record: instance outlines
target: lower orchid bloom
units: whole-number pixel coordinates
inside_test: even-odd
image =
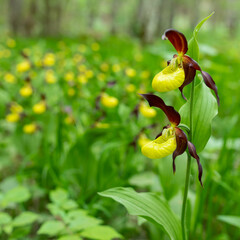
[[[199,173],[198,178],[202,186],[202,180],[201,182],[202,174],[202,168],[199,157],[196,152],[196,149],[193,143],[189,142],[187,137],[183,130],[178,127],[180,123],[181,119],[180,114],[171,106],[167,106],[161,98],[155,95],[151,94],[139,94],[146,99],[151,107],[153,106],[159,108],[164,112],[171,124],[164,127],[161,133],[157,136],[155,140],[151,141],[144,145],[143,145],[141,149],[143,154],[147,157],[153,159],[159,159],[172,154],[173,162],[173,173],[176,169],[175,162],[176,157],[184,153],[188,147],[189,154],[196,159],[198,165],[198,169]]]
[[[202,71],[198,63],[186,54],[188,50],[188,44],[185,36],[181,33],[173,29],[168,29],[170,30],[166,30],[162,38],[165,40],[168,39],[172,44],[178,53],[174,55],[172,60],[168,61],[168,66],[155,76],[153,80],[152,85],[153,89],[159,92],[165,92],[173,90],[179,88],[184,99],[187,100],[183,94],[183,88],[194,80],[197,70],[201,72],[204,81],[207,86],[214,91],[219,105],[219,98],[217,88],[211,76],[206,72]]]

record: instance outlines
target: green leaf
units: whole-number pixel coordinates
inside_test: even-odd
[[[82,238],[77,235],[73,234],[75,235],[66,235],[62,236],[59,238],[57,239],[60,240],[81,240]]]
[[[88,215],[86,214],[88,213],[84,210],[80,209],[75,209],[77,210],[73,210],[69,211],[68,216],[70,218],[75,219],[73,218],[78,218],[84,216]]]
[[[36,213],[30,212],[24,212],[22,213],[13,220],[13,226],[18,227],[19,227],[31,224],[37,220],[38,219],[38,215]]]
[[[193,36],[196,38],[198,34],[198,33],[202,26],[214,13],[213,11],[211,14],[199,22],[195,28],[193,32]]]
[[[16,187],[7,192],[1,201],[1,205],[4,207],[5,207],[12,203],[18,203],[27,201],[30,197],[31,196],[29,191],[26,187],[22,186],[17,186],[19,187]]]
[[[0,226],[3,225],[7,224],[12,221],[10,220],[12,219],[10,215],[6,213],[2,212],[0,214]]]
[[[63,223],[59,221],[54,220],[50,220],[48,221],[47,221],[41,225],[40,229],[38,230],[37,234],[45,234],[51,236],[55,236],[62,232],[62,231],[65,227]]]
[[[86,238],[94,239],[99,240],[112,240],[114,238],[122,238],[122,236],[111,227],[109,226],[96,226],[94,227],[88,228],[81,232],[81,236],[85,237]]]
[[[132,215],[140,216],[144,218],[153,222],[157,223],[162,226],[165,231],[169,236],[173,240],[181,240],[182,236],[180,222],[174,214],[170,209],[166,202],[160,198],[156,195],[151,193],[136,193],[133,189],[129,188],[125,188],[119,187],[120,188],[115,188],[107,190],[98,194],[102,196],[109,197],[122,204],[127,208],[128,212]]]
[[[206,145],[211,135],[211,125],[212,119],[216,116],[218,112],[218,108],[216,100],[212,94],[209,88],[207,88],[202,82],[195,87],[195,91],[193,105],[193,139],[192,141],[195,146],[198,153],[202,151]],[[190,105],[189,101],[183,105],[179,111],[181,116],[181,122],[189,126],[190,124],[189,117]]]
[[[75,218],[69,221],[69,229],[73,231],[78,231],[91,227],[95,226],[100,225],[102,221],[96,218],[88,216],[84,216],[83,214],[83,216]]]
[[[189,41],[188,46],[188,50],[187,54],[195,60],[198,61],[199,59],[199,48],[197,40],[197,36],[199,31],[202,26],[214,13],[214,12],[209,15],[209,16],[205,18],[200,22],[198,24],[195,28],[193,32],[193,36]]]
[[[69,210],[76,209],[78,206],[78,204],[74,201],[70,199],[68,200],[67,201],[63,203],[61,207],[65,210]]]
[[[13,226],[10,224],[8,224],[4,226],[3,229],[4,232],[9,235],[11,234],[13,230]]]
[[[51,201],[57,204],[58,205],[60,205],[68,199],[68,194],[66,190],[59,188],[50,192],[50,197]]]
[[[220,215],[216,218],[219,220],[223,222],[227,223],[236,227],[240,228],[240,217],[236,216],[224,215]]]

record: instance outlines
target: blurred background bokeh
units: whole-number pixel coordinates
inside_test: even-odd
[[[175,0],[131,0],[127,1],[109,0],[70,0],[66,1],[62,0],[45,0],[41,1],[21,0],[2,0],[0,12],[1,33],[4,33],[28,37],[51,36],[61,36],[76,37],[81,35],[92,34],[96,36],[117,35],[126,35],[138,38],[145,42],[151,42],[160,37],[163,31],[167,28],[174,27],[182,31],[192,29],[200,19],[214,11],[216,12],[214,17],[208,25],[210,29],[218,32],[224,35],[234,37],[239,33],[239,21],[238,17],[240,6],[239,0],[207,0],[197,1],[183,0],[179,1]]]
[[[176,52],[168,41],[164,41],[160,38],[166,29],[173,28],[183,32],[189,41],[194,28],[199,21],[214,11],[215,13],[203,26],[198,35],[200,54],[199,63],[204,70],[210,73],[217,85],[220,98],[219,115],[213,119],[212,135],[205,149],[199,154],[204,169],[203,178],[204,190],[197,181],[197,165],[193,164],[192,169],[189,204],[188,223],[191,239],[232,240],[240,240],[240,170],[240,137],[239,133],[240,79],[240,60],[239,55],[240,43],[239,0],[62,0],[0,0],[0,186],[0,239],[79,239],[109,240],[121,238],[135,240],[149,240],[170,239],[158,226],[129,216],[123,207],[111,200],[100,197],[97,193],[117,186],[132,187],[138,191],[153,191],[166,199],[175,213],[180,216],[180,212],[185,172],[185,154],[177,159],[177,173],[173,176],[171,157],[153,161],[148,159],[141,154],[140,147],[158,134],[167,122],[162,112],[149,109],[137,93],[153,92],[151,85],[154,75],[161,71]],[[181,98],[179,90],[158,94],[178,110],[186,102]],[[189,86],[184,89],[185,96],[189,97]],[[201,82],[201,77],[197,76],[197,83]]]

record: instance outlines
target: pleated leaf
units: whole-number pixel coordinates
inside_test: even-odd
[[[152,193],[138,193],[134,191],[134,190],[130,188],[125,188],[119,187],[117,188],[110,189],[100,193],[98,193],[102,196],[111,198],[125,206],[128,211],[131,215],[139,216],[148,220],[149,221],[159,224],[169,236],[171,240],[182,240],[181,229],[180,221],[171,210],[165,201],[158,196]]]
[[[193,104],[193,139],[192,141],[195,146],[198,154],[202,151],[206,145],[211,135],[211,123],[213,118],[217,115],[218,111],[218,107],[217,102],[207,86],[202,82],[195,87],[194,101]],[[190,124],[189,115],[190,107],[190,103],[189,101],[183,105],[180,110],[181,119],[181,123],[186,124],[188,127]]]

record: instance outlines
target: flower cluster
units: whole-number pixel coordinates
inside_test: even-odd
[[[215,92],[219,104],[219,98],[216,85],[211,76],[206,72],[202,71],[198,63],[187,55],[186,54],[188,50],[188,44],[184,35],[176,30],[170,29],[163,34],[163,39],[168,39],[179,53],[174,55],[172,60],[168,61],[168,66],[154,77],[152,84],[153,89],[159,92],[167,92],[179,88],[184,99],[186,99],[183,93],[183,88],[189,84],[194,80],[197,71],[201,72],[204,81],[207,86]],[[142,153],[149,158],[154,159],[159,159],[172,154],[173,162],[173,173],[176,169],[175,164],[176,157],[184,153],[188,147],[188,150],[190,155],[197,160],[199,175],[199,180],[202,186],[201,176],[202,178],[202,168],[199,157],[196,152],[194,144],[189,141],[184,131],[179,128],[181,117],[179,113],[171,106],[167,106],[161,98],[152,94],[140,94],[147,100],[150,106],[160,108],[165,114],[170,122],[170,124],[164,127],[161,133],[157,136],[155,140],[148,142],[142,146]]]

